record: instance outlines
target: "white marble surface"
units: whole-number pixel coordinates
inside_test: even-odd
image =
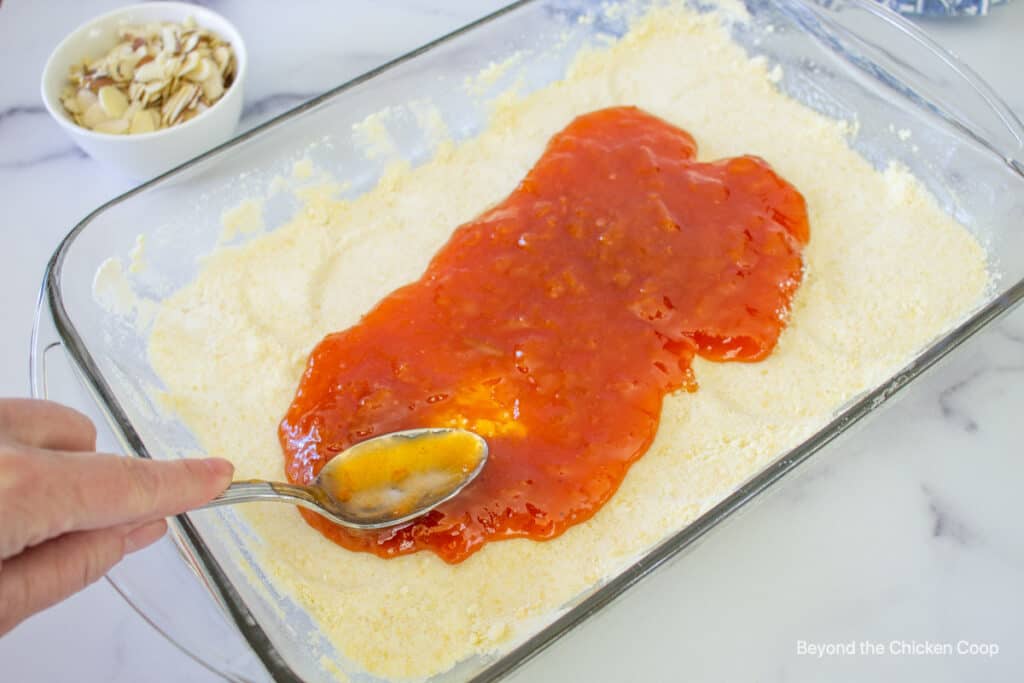
[[[1024,404],[1024,309],[982,333],[854,433],[682,558],[671,572],[661,572],[516,674],[516,680],[797,681],[852,680],[1010,681],[1024,678],[1024,533],[1017,504],[1024,465],[1020,433]],[[38,76],[50,48],[74,25],[119,3],[108,0],[8,0],[0,6],[0,212],[3,238],[0,254],[0,395],[26,395],[29,334],[37,288],[46,260],[59,238],[90,209],[129,188],[131,183],[103,169],[77,151],[43,112],[37,93]],[[247,38],[252,61],[243,126],[247,127],[501,5],[501,0],[367,0],[290,2],[211,0],[204,3],[230,17]],[[162,640],[103,582],[33,619],[0,640],[0,679],[12,681],[213,681],[217,679]],[[983,20],[926,23],[924,27],[973,66],[1023,115],[1024,2],[1016,2]],[[894,655],[887,650],[892,641],[996,643],[996,656]],[[875,641],[885,654],[817,657],[797,654],[800,639],[811,643]]]

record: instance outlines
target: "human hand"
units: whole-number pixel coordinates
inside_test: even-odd
[[[160,462],[93,452],[97,433],[88,418],[74,410],[46,401],[0,399],[0,636],[27,617],[67,597],[100,578],[125,555],[145,547],[159,539],[166,531],[165,517],[186,511],[212,499],[229,485],[234,468],[227,460],[215,459]]]

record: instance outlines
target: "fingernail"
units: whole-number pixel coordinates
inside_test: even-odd
[[[124,549],[126,555],[142,549],[152,544],[164,536],[167,530],[166,520],[158,520],[147,524],[133,531],[124,537]]]
[[[203,460],[204,466],[213,474],[219,478],[227,478],[231,477],[234,471],[234,465],[229,461],[222,458],[208,458]]]

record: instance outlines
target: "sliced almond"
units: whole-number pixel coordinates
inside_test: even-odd
[[[136,113],[143,109],[143,105],[139,102],[135,101],[131,101],[125,111],[120,118],[125,120],[131,122]]]
[[[159,118],[156,112],[150,109],[145,109],[136,112],[131,119],[129,131],[132,134],[151,132],[156,130],[159,123]]]
[[[197,32],[192,32],[183,38],[183,44],[182,51],[185,53],[191,53],[199,43],[201,35]]]
[[[231,51],[226,45],[220,45],[213,49],[213,57],[222,72],[225,70],[231,58]]]
[[[185,78],[194,82],[201,83],[213,76],[220,78],[220,71],[215,64],[210,58],[204,57],[200,59],[197,57],[198,62],[196,68],[185,74]]]
[[[96,94],[87,88],[82,88],[77,91],[75,97],[79,110],[83,113],[99,101]]]
[[[150,61],[135,68],[134,76],[135,80],[145,82],[160,80],[164,78],[164,72],[161,64],[155,61]]]
[[[163,125],[171,125],[177,121],[181,114],[199,92],[199,87],[190,83],[184,83],[179,86],[177,91],[166,101],[161,109],[161,117]]]
[[[133,79],[135,70],[135,61],[123,60],[118,63],[114,68],[113,73],[117,80],[122,81],[130,81]]]
[[[148,83],[143,86],[145,92],[150,95],[158,95],[170,84],[167,80],[162,79]]]
[[[180,45],[178,37],[178,33],[174,25],[165,25],[162,30],[162,42],[163,40],[162,51],[165,54],[177,54],[180,49]]]
[[[164,91],[168,85],[168,82],[162,80],[160,81],[154,81],[147,84],[143,87],[143,94],[139,101],[145,106],[156,103],[162,98]]]
[[[99,125],[111,119],[98,102],[89,107],[83,112],[81,120],[81,125],[91,129],[95,129]]]
[[[109,85],[114,85],[114,80],[105,75],[96,73],[98,74],[88,74],[83,78],[82,83],[94,92],[98,93],[100,89]]]
[[[115,86],[109,85],[99,89],[98,96],[99,103],[108,117],[113,119],[120,118],[124,113],[128,106],[129,102],[126,96]]]
[[[188,78],[190,73],[193,73],[200,64],[201,57],[199,53],[195,51],[192,51],[187,53],[181,63],[179,70],[179,76]]]
[[[218,100],[222,95],[224,91],[223,81],[219,73],[213,73],[205,80],[201,84],[206,101],[212,103]]]
[[[181,56],[167,56],[162,54],[157,57],[157,61],[161,64],[163,70],[164,78],[169,79],[175,79],[180,73],[183,60]]]
[[[73,91],[68,87],[61,96],[61,101],[68,113],[73,114],[72,119],[83,113],[83,112]]]
[[[102,122],[93,128],[94,131],[111,134],[126,134],[129,130],[129,123],[122,119],[115,119]]]

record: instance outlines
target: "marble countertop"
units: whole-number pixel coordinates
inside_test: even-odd
[[[1008,681],[1024,678],[1024,537],[1015,503],[1024,468],[1019,430],[1024,409],[1024,312],[1023,308],[987,329],[854,431],[675,562],[673,570],[659,572],[514,675],[515,681],[620,680],[779,681],[861,680]],[[37,82],[48,51],[76,24],[122,3],[111,0],[8,0],[0,6],[0,63],[5,73],[0,94],[0,203],[2,207],[0,395],[26,395],[29,335],[38,286],[48,255],[65,232],[91,209],[131,187],[131,182],[103,169],[74,147],[42,109]],[[243,124],[244,129],[504,4],[499,0],[310,0],[288,3],[265,0],[210,0],[205,3],[234,21],[249,43],[251,64]],[[138,617],[103,581],[0,638],[0,671],[10,681],[212,681],[220,680],[172,647]],[[1024,1],[997,8],[987,19],[923,22],[924,28],[978,71],[1024,117],[1024,53],[1018,46],[1024,31]],[[989,646],[984,653],[931,654],[926,644],[961,642]],[[830,643],[853,643],[857,652],[816,655],[812,647]]]

